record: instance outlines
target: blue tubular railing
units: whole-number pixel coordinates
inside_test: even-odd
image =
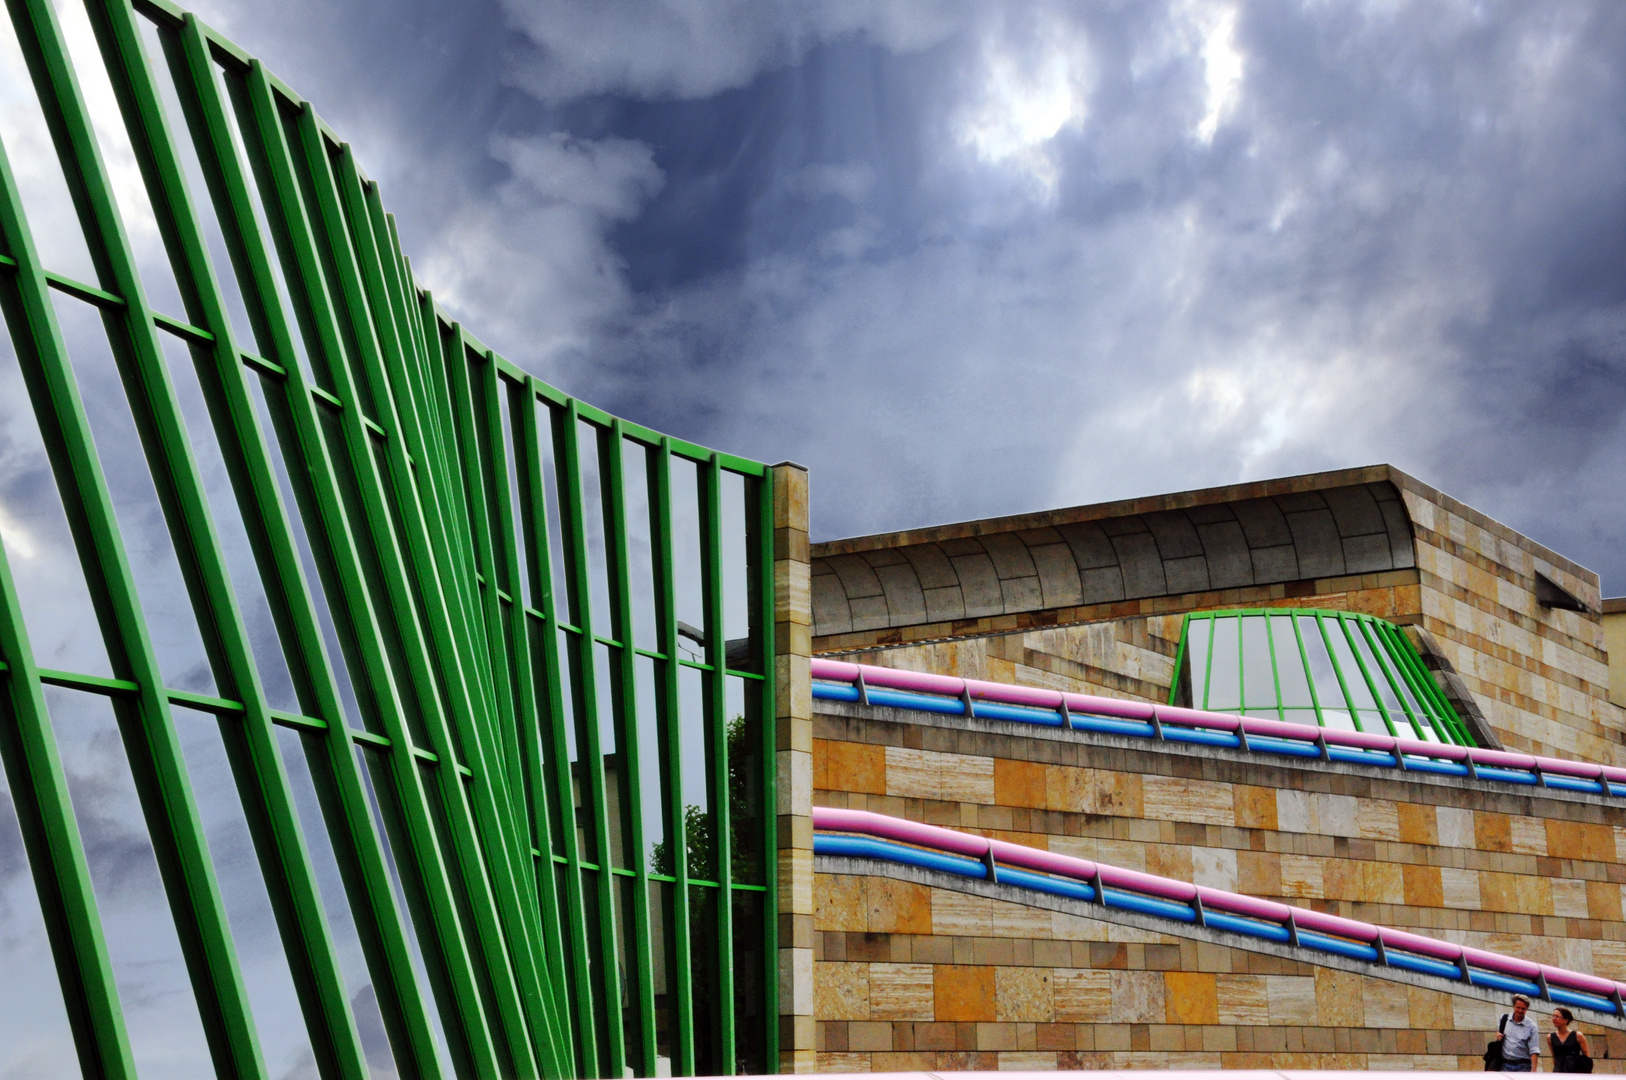
[[[1626,799],[1626,769],[1540,756],[1316,727],[1308,725],[898,670],[815,658],[812,665],[813,698],[977,718],[1190,745],[1220,747],[1269,756],[1311,759],[1436,775],[1467,778]]]
[[[1589,1010],[1610,1018],[1626,1018],[1625,985],[1597,977],[1349,919],[1004,842],[864,811],[814,808],[815,855],[877,860],[1066,898],[1189,925],[1227,931],[1303,951],[1334,956],[1462,984],[1523,994]]]

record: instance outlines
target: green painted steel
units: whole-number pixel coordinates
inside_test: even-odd
[[[1176,658],[1177,677],[1171,689],[1170,703],[1258,717],[1369,731],[1470,746],[1476,745],[1461,718],[1424,667],[1416,649],[1395,624],[1362,613],[1306,609],[1253,609],[1192,613],[1185,617]]]
[[[308,104],[225,38],[163,0],[7,0],[0,130],[0,312],[70,541],[48,556],[89,598],[71,633],[96,661],[54,669],[40,629],[73,613],[19,577],[38,556],[9,533],[0,569],[0,755],[53,969],[35,990],[60,996],[62,1023],[84,1076],[118,1078],[202,1070],[249,1079],[308,1069],[325,1078],[683,1075],[773,1071],[778,1059],[771,476],[763,465],[664,436],[571,398],[486,349],[416,282],[376,186]],[[111,916],[83,728],[105,712],[117,745],[110,780],[134,792],[129,834],[155,869],[165,903],[141,914],[174,948],[176,1009],[195,1019],[197,1056],[153,1046],[163,1007],[135,992],[130,959],[149,939]],[[222,820],[248,838],[229,864]],[[133,432],[126,444],[109,437],[109,415]],[[267,1006],[273,984],[292,1005]]]

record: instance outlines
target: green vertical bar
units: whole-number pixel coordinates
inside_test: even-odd
[[[561,514],[567,521],[566,548],[573,622],[580,629],[580,681],[575,696],[578,712],[583,718],[579,759],[587,777],[592,818],[598,842],[598,944],[604,992],[608,1059],[603,1076],[619,1077],[625,1066],[623,1022],[620,1003],[620,973],[616,962],[613,871],[599,720],[589,561],[585,529],[585,508],[581,480],[579,437],[580,419],[574,399],[566,409],[565,430],[559,438],[561,452],[557,455],[565,477],[560,489]]]
[[[757,616],[760,629],[758,654],[764,677],[757,720],[760,730],[763,804],[761,808],[764,879],[767,887],[763,899],[764,956],[763,981],[767,997],[764,1013],[766,1030],[765,1069],[777,1072],[779,1064],[779,917],[777,901],[779,839],[777,835],[777,740],[775,586],[774,485],[771,472],[766,470],[754,481],[757,509]]]
[[[1367,617],[1353,616],[1352,622],[1356,632],[1362,634],[1378,664],[1380,674],[1388,684],[1399,704],[1403,713],[1413,729],[1412,733],[1420,740],[1424,736],[1417,718],[1405,700],[1407,695],[1400,693],[1400,688],[1396,685],[1394,672],[1390,670],[1390,664],[1384,661],[1390,659],[1388,648],[1380,633],[1376,628],[1375,621]]]
[[[1313,614],[1318,627],[1323,637],[1323,643],[1330,663],[1340,686],[1345,709],[1357,730],[1364,732],[1364,728],[1360,714],[1348,689],[1348,683],[1331,643],[1330,634],[1326,627],[1325,615],[1318,611]]]
[[[581,883],[581,863],[565,725],[573,722],[564,709],[561,680],[567,677],[558,664],[561,636],[552,577],[551,547],[547,525],[545,483],[537,408],[552,408],[540,400],[534,378],[525,389],[527,403],[521,415],[522,460],[526,481],[530,549],[534,554],[528,561],[534,595],[542,615],[540,655],[544,688],[537,759],[532,771],[542,781],[534,786],[544,814],[547,795],[542,785],[551,783],[560,811],[560,830],[565,866],[557,871],[551,854],[544,859],[539,888],[557,896],[557,873],[564,875],[566,931],[570,934],[573,995],[569,995],[575,1018],[573,1028],[577,1048],[576,1076],[598,1076],[597,1044],[592,1035],[594,1013],[587,957],[588,940]],[[558,979],[568,996],[567,978],[562,968]],[[551,778],[543,773],[544,758],[552,763]],[[539,815],[539,827],[549,824]],[[547,838],[551,850],[552,834],[543,833]]]
[[[136,1074],[89,870],[22,612],[4,548],[0,546],[0,659],[5,660],[5,709],[0,711],[0,752],[39,901],[83,1075],[94,1080],[134,1080]],[[28,328],[41,326],[39,311],[30,312],[14,276],[0,277],[0,304],[20,357],[37,349]],[[0,146],[0,231],[14,257],[19,251],[19,238],[30,248],[18,263],[35,264],[30,238],[9,228],[15,188],[9,161]]]
[[[372,467],[371,482],[362,484],[382,565],[385,586],[403,642],[404,658],[432,748],[446,767],[457,761],[441,693],[447,694],[476,775],[466,788],[454,768],[442,767],[434,773],[444,803],[455,864],[473,927],[463,928],[457,911],[445,927],[457,927],[465,954],[482,962],[484,971],[470,971],[472,993],[462,1004],[471,1025],[477,1020],[490,1035],[492,1050],[507,1051],[510,1067],[527,1076],[538,1072],[523,1013],[525,1008],[515,964],[529,957],[528,951],[509,952],[508,935],[523,935],[523,921],[513,906],[508,823],[496,809],[492,788],[501,784],[500,770],[488,755],[450,626],[429,526],[435,504],[419,501],[385,364],[399,359],[398,342],[378,340],[365,292],[379,287],[376,262],[369,252],[355,253],[325,141],[307,102],[296,123],[331,261],[338,265],[336,297],[349,319],[361,369],[386,434],[383,443],[390,481],[372,462],[370,435],[353,409],[342,414],[354,461]],[[418,771],[410,756],[398,749],[391,755],[398,771]],[[487,1015],[479,989],[492,994],[496,1015]],[[473,825],[475,815],[487,840],[483,852]],[[401,747],[410,746],[403,728]]]
[[[652,463],[652,514],[657,577],[657,628],[660,650],[664,655],[659,693],[663,696],[665,755],[669,824],[668,847],[673,852],[674,900],[669,932],[673,939],[671,983],[677,1010],[677,1058],[672,1071],[681,1077],[695,1074],[694,1010],[692,996],[692,944],[689,894],[688,843],[682,785],[683,744],[680,717],[679,661],[674,572],[671,460],[671,440],[663,437]]]
[[[326,804],[330,832],[397,1067],[408,1075],[439,1077],[440,1068],[392,886],[351,743],[337,685],[265,445],[261,439],[241,366],[219,372],[238,413],[244,416],[245,461],[255,470],[254,488],[276,569],[263,575],[303,706],[328,724],[318,741],[326,772],[313,775]],[[281,442],[302,454],[306,468],[289,470],[307,520],[326,527],[310,529],[313,552],[339,595],[342,568],[366,619],[371,619],[356,569],[354,543],[335,493],[334,469],[315,424],[309,391],[278,296],[264,239],[260,234],[200,24],[189,15],[182,26],[175,84],[188,117],[230,255],[238,273],[249,314],[273,360],[287,372],[288,429]],[[349,604],[334,605],[335,616],[348,628]]]
[[[728,727],[726,683],[726,636],[722,564],[722,536],[720,510],[722,491],[720,458],[715,452],[701,471],[701,514],[703,525],[703,607],[705,612],[707,673],[705,714],[713,745],[709,768],[718,882],[716,962],[718,981],[719,1045],[721,1075],[732,1075],[735,1071],[734,976],[732,922],[732,812],[728,754]]]
[[[244,1078],[264,1076],[264,1066],[224,910],[157,664],[147,633],[111,501],[53,313],[48,312],[50,346],[31,356],[46,370],[25,372],[47,441],[63,448],[64,504],[71,519],[84,514],[84,530],[95,537],[96,557],[87,561],[92,594],[104,614],[115,673],[139,685],[137,700],[114,704],[214,1062],[219,1071]],[[126,301],[120,314],[104,313],[109,339],[149,461],[154,458],[161,436],[141,403],[149,392],[163,392],[147,383],[162,371],[163,360],[84,105],[49,0],[8,0],[18,37],[64,169],[102,285]],[[154,462],[153,480],[173,533],[179,520],[178,496],[160,462]],[[39,292],[37,307],[49,309],[42,268],[18,261],[23,287]],[[178,535],[176,545],[195,605],[199,594],[198,569]],[[7,193],[7,232],[14,237],[22,232],[22,215],[13,191]]]
[[[1339,612],[1335,616],[1356,663],[1359,672],[1374,703],[1375,708],[1391,736],[1398,735],[1395,725],[1383,703],[1373,679],[1364,662],[1353,638],[1358,631],[1351,629],[1351,618],[1347,613]]]
[[[1304,668],[1306,681],[1316,714],[1318,727],[1325,727],[1325,720],[1304,644],[1300,624],[1301,612],[1294,611],[1289,615],[1299,651],[1300,661]]]
[[[1192,617],[1189,613],[1183,617],[1181,632],[1174,667],[1174,676],[1171,683],[1167,704],[1176,706],[1180,678],[1187,656],[1189,640],[1189,633]],[[1195,685],[1194,672],[1193,673],[1193,685]]]
[[[1276,709],[1279,719],[1285,721],[1285,707],[1282,699],[1281,684],[1274,641],[1274,636],[1270,613],[1266,610],[1261,612],[1267,643],[1270,653],[1272,674],[1276,697]]]
[[[483,1076],[499,1071],[460,924],[447,868],[435,840],[423,779],[412,757],[401,694],[386,660],[378,617],[360,567],[352,557],[342,595],[367,633],[358,652],[367,669],[366,686],[378,702],[377,715],[393,745],[387,758],[402,807],[413,863],[423,883],[433,928],[431,941],[448,980],[453,1012],[446,1019],[454,1053],[464,1058],[463,1068]],[[265,162],[268,212],[277,207],[288,282],[303,298],[307,317],[345,408],[339,414],[345,444],[337,450],[346,454],[359,478],[366,529],[382,563],[393,553],[398,558],[367,431],[362,422],[357,397],[346,362],[335,315],[283,129],[280,108],[262,66],[255,61],[247,76],[251,124]],[[439,701],[436,690],[421,685],[410,688],[421,703]],[[378,598],[387,613],[401,610],[400,595]],[[315,410],[308,395],[291,403],[300,411]],[[313,416],[306,425],[325,446]],[[455,758],[448,754],[441,758],[448,773]],[[400,577],[385,573],[400,593]],[[349,551],[359,550],[352,536]]]
[[[624,782],[633,883],[632,940],[628,958],[636,973],[640,1059],[635,1066],[640,1076],[653,1077],[657,1070],[656,1033],[654,1013],[654,979],[649,902],[648,856],[643,817],[641,757],[645,750],[638,741],[634,622],[631,587],[631,563],[625,497],[623,424],[618,419],[600,439],[599,465],[606,511],[606,560],[614,609],[613,635],[619,643],[614,665],[618,684],[618,739],[623,761]]]
[[[218,639],[224,662],[220,693],[245,703],[244,726],[224,731],[244,807],[320,1070],[329,1075],[353,1074],[366,1065],[351,1009],[273,730],[270,713],[195,465],[186,451],[188,435],[163,370],[149,371],[146,385],[166,391],[148,402],[167,445],[166,459],[182,504],[187,547],[201,568],[209,614],[201,621]],[[216,373],[240,373],[239,350],[212,271],[130,9],[122,3],[97,0],[89,8],[115,90],[193,321],[212,333],[213,371],[198,372],[263,576],[276,573],[275,560],[264,545],[265,524],[255,520],[260,504],[239,450],[239,425],[252,423],[252,405],[243,394],[234,402],[224,401]]]
[[[1205,710],[1208,706],[1209,689],[1211,682],[1213,649],[1216,636],[1216,621],[1212,616],[1208,616],[1210,623],[1210,628],[1207,645],[1207,653],[1204,671],[1203,691],[1201,704],[1194,706]]]

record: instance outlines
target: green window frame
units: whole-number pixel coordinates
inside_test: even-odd
[[[1316,609],[1265,608],[1188,613],[1183,621],[1169,703],[1221,712],[1474,746],[1472,736],[1400,628],[1389,622],[1363,613]],[[1308,701],[1297,698],[1300,685]]]
[[[177,708],[217,717],[316,1067],[323,1078],[371,1075],[312,855],[316,839],[334,852],[395,1068],[401,1076],[639,1076],[774,1071],[779,1061],[774,743],[772,485],[767,466],[658,433],[563,394],[482,345],[417,283],[376,185],[312,107],[234,44],[166,0],[85,0],[101,72],[76,67],[53,0],[8,0],[7,11],[94,269],[94,284],[46,267],[0,132],[0,306],[74,542],[68,557],[83,571],[112,675],[40,668],[11,560],[0,550],[0,747],[78,1061],[85,1076],[134,1077],[139,1066],[45,688],[64,688],[110,701],[215,1072],[248,1079],[271,1076],[202,817],[200,785],[180,747]],[[213,694],[167,684],[133,568],[140,559],[114,508],[122,495],[99,453],[54,296],[99,314],[206,653]],[[273,707],[174,380],[165,342],[191,359],[299,707]],[[97,131],[112,124],[128,139],[184,312],[155,312]],[[296,808],[286,737],[294,732],[320,799],[319,839]],[[680,595],[698,594],[698,660],[680,654]],[[91,74],[111,84],[119,116],[92,116],[81,85]],[[686,798],[686,762],[698,767],[706,810]],[[691,874],[692,854],[704,839],[711,876]],[[699,679],[699,703],[682,701],[683,671]],[[678,855],[656,866],[655,833]]]

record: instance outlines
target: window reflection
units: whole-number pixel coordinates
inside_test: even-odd
[[[1179,678],[1170,700],[1189,700],[1199,708],[1346,730],[1396,734],[1431,741],[1460,742],[1460,725],[1443,698],[1415,680],[1427,678],[1410,642],[1392,625],[1370,616],[1345,612],[1269,611],[1197,613],[1187,617]]]

